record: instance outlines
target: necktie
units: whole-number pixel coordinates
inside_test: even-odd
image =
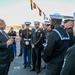
[[[2,31],[2,34],[8,39],[9,38],[5,32],[6,31]]]

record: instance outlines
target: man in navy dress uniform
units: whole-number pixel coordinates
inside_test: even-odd
[[[65,55],[64,61],[61,72],[60,71],[60,75],[75,75],[75,43],[74,45],[70,47],[67,51]]]
[[[40,26],[40,22],[38,21],[34,21],[35,29],[34,31],[33,29],[32,38],[32,65],[33,69],[32,67],[31,71],[36,71],[36,74],[40,73],[41,65],[41,49],[43,45],[42,43],[43,39],[43,35],[42,30],[38,27]]]
[[[44,53],[42,57],[43,59],[46,63],[47,64],[46,69],[46,75],[59,75],[60,73],[64,58],[65,53],[68,47],[69,47],[69,43],[70,39],[69,35],[66,31],[66,30],[61,27],[60,27],[63,17],[63,16],[57,13],[56,13],[52,15],[50,15],[51,21],[51,25],[54,29],[50,32],[48,37],[47,40],[47,44],[44,50]]]
[[[26,29],[22,31],[22,41],[23,45],[22,48],[24,61],[24,68],[29,67],[31,67],[31,40],[32,32],[29,28],[29,27],[31,23],[29,22],[25,22],[26,28]]]

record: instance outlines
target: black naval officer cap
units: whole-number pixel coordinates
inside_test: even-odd
[[[27,26],[30,26],[31,22],[27,22],[29,21],[25,22],[26,27]]]

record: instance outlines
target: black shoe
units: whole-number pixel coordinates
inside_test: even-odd
[[[28,66],[23,66],[23,68],[26,68]]]
[[[45,69],[46,67],[47,66],[43,66],[42,69]]]
[[[31,65],[26,66],[29,68],[31,68]]]
[[[35,71],[35,68],[33,68],[29,71]]]
[[[40,70],[38,70],[37,69],[36,74],[39,74],[40,72]]]
[[[23,55],[21,54],[19,54],[18,57]]]

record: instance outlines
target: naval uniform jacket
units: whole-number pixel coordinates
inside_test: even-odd
[[[59,75],[61,69],[64,59],[64,57],[65,53],[69,46],[70,36],[69,35],[66,31],[66,29],[65,31],[62,27],[58,27],[55,29],[51,31],[53,32],[50,32],[50,33],[47,40],[47,45],[44,50],[44,53],[42,57],[43,59],[47,64],[46,75]]]
[[[34,44],[35,48],[41,48],[43,45],[43,39],[44,41],[43,36],[44,38],[43,33],[41,29],[37,30],[39,31],[33,30],[32,37],[32,44]]]
[[[31,47],[31,43],[32,31],[30,30],[26,30],[26,29],[22,31],[22,38],[23,48],[28,49],[32,48]]]
[[[65,55],[64,61],[60,75],[75,75],[75,43],[74,45],[70,47],[67,51]]]

